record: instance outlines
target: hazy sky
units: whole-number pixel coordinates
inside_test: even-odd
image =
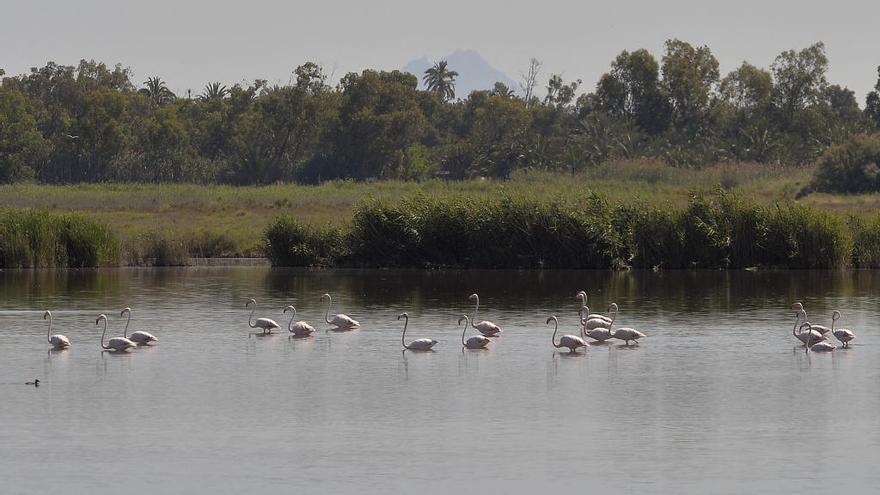
[[[92,58],[112,64],[118,62],[132,68],[137,82],[158,74],[179,94],[190,88],[198,93],[207,81],[219,80],[227,84],[261,78],[276,82],[288,82],[293,67],[309,59],[320,63],[337,77],[366,67],[394,69],[423,54],[435,59],[458,49],[474,49],[495,66],[517,80],[532,56],[544,61],[543,80],[552,72],[563,73],[566,79],[582,78],[589,90],[621,49],[649,48],[659,59],[665,39],[675,37],[697,44],[708,44],[721,63],[722,75],[744,60],[766,68],[780,51],[825,41],[830,62],[829,80],[855,89],[861,105],[876,80],[876,68],[880,63],[880,1],[667,0],[661,1],[580,1],[542,0],[520,8],[510,1],[452,0],[427,2],[396,0],[275,1],[271,0],[226,1],[153,0],[135,3],[118,0],[0,0],[0,67],[16,75],[48,61],[74,65],[80,58]]]

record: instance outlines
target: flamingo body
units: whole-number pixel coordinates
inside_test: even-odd
[[[574,353],[578,348],[582,347],[586,348],[590,345],[580,337],[573,335],[563,335],[557,344],[555,337],[558,331],[558,320],[555,315],[548,318],[545,322],[549,325],[552,321],[555,326],[553,336],[552,334],[551,341],[555,348],[568,348],[570,353]]]
[[[485,349],[490,342],[490,339],[482,335],[474,336],[465,340],[465,334],[469,326],[469,319],[467,315],[462,315],[458,323],[461,324],[464,320],[464,325],[461,338],[462,344],[465,348],[472,349]]]
[[[329,314],[332,304],[332,298],[329,293],[326,293],[321,296],[322,299],[327,298],[328,304],[325,316],[326,323],[330,324],[342,329],[350,329],[360,326],[359,322],[344,314],[334,314],[331,319]]]
[[[127,338],[121,337],[116,337],[109,339],[108,343],[105,349],[108,349],[118,351],[124,351],[137,345],[135,342]]]
[[[598,341],[604,341],[608,340],[612,337],[610,329],[605,327],[600,328],[596,328],[588,330],[585,327],[584,335]]]
[[[47,341],[56,349],[64,349],[69,347],[70,343],[69,339],[65,336],[61,334],[50,335],[53,323],[51,311],[46,310],[44,314],[43,318],[49,320],[49,325],[47,329]]]
[[[485,336],[490,337],[496,336],[502,332],[501,327],[494,323],[488,320],[478,321],[477,319],[477,315],[479,307],[479,295],[475,293],[469,296],[469,299],[475,301],[474,317],[470,320],[472,327],[476,329]]]
[[[639,339],[647,336],[643,333],[633,328],[623,327],[625,328],[620,328],[613,332],[612,338],[625,341],[628,346],[630,341],[637,342]]]
[[[431,351],[433,346],[439,342],[434,340],[425,338],[417,339],[407,344],[405,341],[405,336],[408,326],[408,313],[403,313],[398,316],[398,320],[404,317],[405,323],[401,338],[401,343],[405,350],[422,351]]]
[[[827,352],[835,350],[836,348],[834,345],[826,341],[822,341],[815,344],[811,345],[809,349],[814,352]]]
[[[148,332],[142,331],[134,331],[128,338],[132,341],[139,345],[146,345],[152,342],[157,342],[160,340]]]
[[[839,310],[835,310],[832,315],[832,334],[837,340],[843,344],[843,347],[848,347],[848,343],[855,338],[855,334],[851,330],[847,329],[835,329],[836,322],[841,318],[841,314]]]

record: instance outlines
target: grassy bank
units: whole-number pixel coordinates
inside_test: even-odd
[[[368,199],[395,201],[420,194],[440,198],[486,199],[522,195],[548,201],[563,198],[583,198],[595,193],[606,199],[610,204],[639,202],[662,209],[686,207],[692,190],[712,190],[717,183],[744,199],[765,206],[793,200],[798,192],[810,179],[813,170],[742,163],[722,164],[697,170],[681,169],[645,160],[607,163],[576,175],[552,173],[523,173],[503,182],[493,180],[359,183],[345,181],[325,183],[317,186],[279,185],[260,187],[118,184],[49,186],[41,185],[0,186],[0,206],[13,209],[35,208],[58,214],[76,211],[108,227],[118,240],[121,262],[127,264],[151,263],[176,264],[189,257],[263,256],[263,234],[274,219],[280,216],[290,216],[305,225],[340,235],[347,230],[359,204]],[[812,194],[797,201],[819,209],[860,216],[880,206],[880,195],[841,196]]]
[[[810,268],[877,267],[880,255],[876,220],[868,222],[797,204],[764,205],[720,190],[712,194],[693,194],[685,206],[655,206],[645,202],[611,202],[598,195],[547,200],[523,194],[505,195],[499,199],[417,195],[397,201],[374,199],[359,205],[347,227],[316,229],[289,217],[280,217],[266,230],[267,251],[273,264],[283,266],[329,265],[383,267],[554,268],[740,268],[757,267]]]

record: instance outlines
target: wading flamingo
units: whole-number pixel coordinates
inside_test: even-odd
[[[497,335],[502,332],[501,327],[490,321],[477,321],[477,315],[479,307],[479,295],[475,293],[469,296],[469,300],[475,300],[475,306],[474,315],[471,321],[471,325],[485,336],[491,337]]]
[[[812,329],[812,325],[808,322],[804,322],[800,328],[801,332],[807,334],[807,339],[805,345],[809,351],[818,352],[828,352],[837,349],[834,345],[824,340],[824,335],[822,340],[814,344],[813,336],[816,331]],[[805,332],[802,332],[805,327],[809,329]]]
[[[635,329],[627,327],[620,328],[613,332],[609,326],[609,332],[611,332],[611,337],[616,339],[625,341],[626,345],[630,345],[630,341],[637,343],[638,339],[646,337],[645,334]],[[614,317],[612,319],[612,324],[618,313],[618,307],[616,303],[612,303],[609,306],[609,313],[613,313]]]
[[[405,323],[401,338],[401,342],[405,350],[422,351],[429,351],[433,349],[431,348],[439,342],[428,338],[417,339],[406,345],[405,339],[405,335],[408,325],[408,314],[405,312],[397,316],[398,322],[401,318],[405,318]]]
[[[465,340],[465,334],[470,326],[470,321],[468,315],[462,315],[458,321],[459,326],[464,322],[463,330],[461,340],[463,346],[469,349],[485,349],[491,340],[486,337],[481,335],[471,337]]]
[[[598,341],[603,342],[613,337],[610,327],[611,323],[606,326],[597,324],[600,322],[604,323],[604,320],[592,319],[586,319],[582,318],[581,321],[583,335]],[[589,310],[588,306],[582,306],[582,314],[588,314]],[[590,325],[590,322],[597,323],[594,327]],[[612,306],[609,306],[609,311],[612,311]]]
[[[70,343],[69,339],[65,336],[61,334],[50,335],[53,322],[53,318],[50,310],[46,310],[43,317],[45,321],[48,317],[49,323],[47,331],[47,341],[56,349],[65,349],[69,347]]]
[[[568,348],[570,353],[574,353],[579,347],[585,347],[585,351],[588,346],[588,343],[580,337],[573,335],[563,335],[560,339],[558,344],[555,338],[558,331],[558,318],[554,315],[546,319],[546,324],[554,323],[554,332],[551,338],[554,347],[559,348]]]
[[[292,315],[288,327],[289,332],[298,337],[306,337],[311,335],[316,329],[304,321],[298,321],[294,323],[294,319],[296,315],[296,310],[293,305],[288,305],[284,310],[285,314],[288,310],[292,311]]]
[[[793,336],[800,340],[805,346],[810,342],[816,343],[817,342],[823,341],[827,338],[823,334],[815,330],[811,327],[809,331],[801,331],[805,325],[797,326],[802,317],[806,323],[806,313],[802,308],[797,314],[795,324],[792,331]]]
[[[147,345],[152,342],[158,342],[158,338],[148,332],[142,331],[134,331],[129,338],[127,332],[131,318],[131,311],[130,307],[126,307],[121,311],[120,316],[124,316],[127,312],[128,316],[124,331],[124,337],[128,338],[139,345]]]
[[[802,303],[800,302],[795,302],[790,308],[796,311],[798,315],[803,312],[804,321],[808,320],[807,319],[806,313]],[[822,334],[825,335],[832,330],[831,329],[823,325],[812,324],[812,330]],[[797,327],[797,319],[795,324]]]
[[[136,343],[124,337],[116,337],[109,339],[108,344],[104,345],[104,340],[107,328],[107,318],[105,314],[100,314],[96,320],[96,325],[98,325],[103,321],[104,324],[101,339],[101,347],[105,350],[111,350],[120,352],[136,346]]]
[[[264,334],[271,334],[272,330],[280,327],[274,320],[267,318],[258,318],[253,324],[251,321],[257,308],[257,303],[255,299],[251,298],[246,304],[246,308],[251,305],[254,305],[249,316],[248,324],[250,328],[258,328],[262,330]]]
[[[842,343],[844,348],[848,347],[850,342],[855,338],[855,334],[851,330],[847,329],[835,329],[836,322],[841,318],[841,314],[839,310],[834,310],[832,317],[832,334],[838,341]]]
[[[332,305],[332,299],[330,294],[326,293],[321,296],[322,301],[325,297],[328,301],[328,304],[325,316],[326,323],[330,324],[342,329],[348,329],[360,326],[359,322],[344,314],[334,314],[331,320],[329,312]]]

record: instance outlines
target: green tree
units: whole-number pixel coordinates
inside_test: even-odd
[[[771,103],[771,97],[773,88],[772,77],[768,71],[756,67],[744,61],[741,66],[729,73],[721,82],[719,88],[720,98],[731,105],[737,110],[750,115],[757,113],[763,113],[768,111]]]
[[[547,88],[547,94],[545,98],[545,104],[562,108],[567,107],[573,101],[578,88],[582,82],[580,79],[566,84],[560,75],[554,73],[549,80]]]
[[[796,114],[801,110],[820,101],[827,85],[826,76],[828,60],[825,54],[824,43],[818,42],[800,51],[790,50],[783,52],[776,58],[771,67],[774,83],[773,99],[780,110],[785,125],[790,125]]]
[[[47,150],[46,144],[36,125],[36,120],[30,112],[29,104],[26,98],[21,92],[0,87],[0,183],[9,183],[32,179],[35,174],[35,170],[45,158]]]
[[[154,103],[160,106],[172,101],[177,97],[174,94],[158,76],[150,77],[143,83],[145,87],[140,90],[140,92]]]
[[[446,60],[441,60],[425,71],[423,81],[428,91],[436,92],[445,100],[452,100],[455,96],[455,78],[460,74],[449,69]]]
[[[876,128],[880,128],[880,66],[877,67],[877,74],[878,78],[873,91],[869,92],[866,98],[865,114]]]
[[[202,93],[197,97],[201,100],[211,100],[222,99],[226,97],[229,93],[227,87],[219,82],[214,82],[206,84]]]
[[[641,49],[631,53],[627,51],[621,52],[612,63],[611,71],[600,78],[596,92],[596,109],[613,116],[631,118],[643,131],[653,134],[661,133],[667,126],[669,119],[668,101],[662,92],[659,79],[659,65],[654,57],[646,50]]]
[[[719,63],[707,46],[695,47],[684,41],[673,39],[666,41],[666,52],[662,61],[663,84],[671,103],[672,119],[678,127],[695,129],[705,122],[705,116],[708,110],[710,94],[719,77]]]

